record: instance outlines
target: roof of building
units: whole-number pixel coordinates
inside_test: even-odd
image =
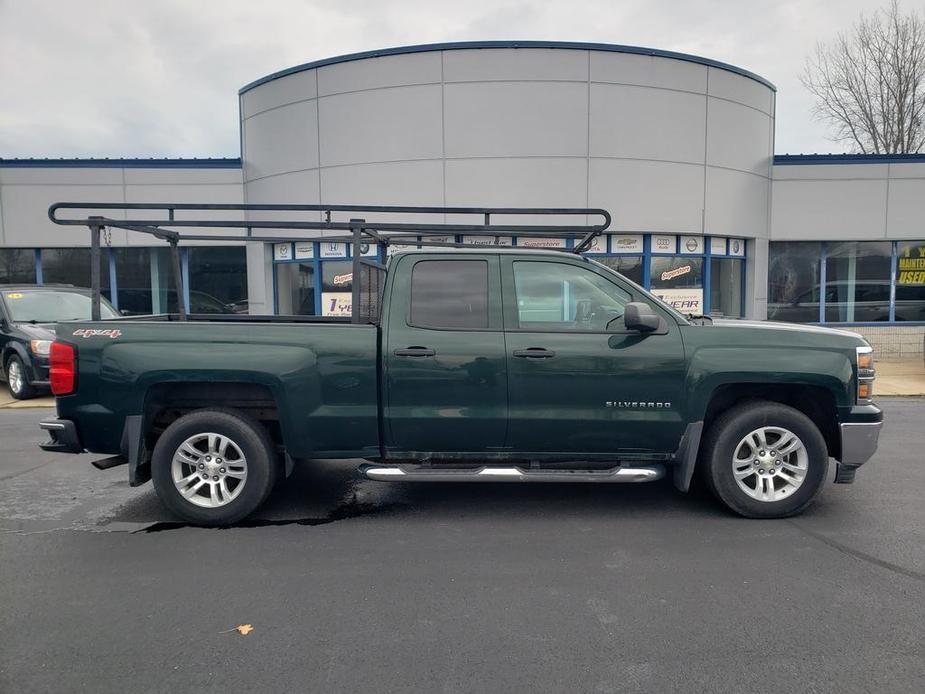
[[[240,89],[238,94],[243,94],[265,83],[300,72],[340,63],[388,56],[448,50],[475,49],[508,49],[525,48],[587,50],[632,54],[673,59],[689,62],[725,70],[754,80],[774,91],[776,87],[769,81],[753,72],[722,62],[690,54],[644,47],[602,43],[555,41],[508,41],[466,41],[402,46],[361,52],[332,57],[314,61],[281,70],[255,80]]]
[[[233,158],[0,158],[0,167],[17,168],[174,168],[187,168],[238,169],[242,167],[242,161],[240,157]]]
[[[774,165],[805,165],[828,164],[867,164],[890,163],[920,163],[925,162],[925,153],[895,154],[814,154],[775,154],[773,161]]]

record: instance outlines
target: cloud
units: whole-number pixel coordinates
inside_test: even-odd
[[[589,41],[641,45],[704,55],[754,71],[778,85],[776,151],[837,151],[841,148],[827,140],[825,126],[811,119],[812,100],[797,79],[805,57],[815,43],[849,27],[860,10],[876,7],[860,0],[790,0],[739,2],[712,0],[589,1],[429,0],[202,1],[172,0],[88,0],[65,2],[45,0],[0,1],[0,156],[236,156],[239,151],[237,89],[256,78],[289,66],[339,54],[405,44],[484,39],[536,39]]]

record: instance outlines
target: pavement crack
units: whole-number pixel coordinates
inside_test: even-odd
[[[844,554],[903,576],[917,580],[925,583],[925,574],[879,558],[841,543],[815,531],[809,530],[791,519],[786,519],[788,523],[807,535]]]
[[[304,526],[320,526],[351,518],[393,512],[400,509],[407,508],[406,504],[395,503],[387,504],[357,503],[347,503],[338,506],[331,510],[326,516],[276,520],[260,519],[247,519],[228,526],[213,528],[217,530],[297,525]],[[155,523],[142,529],[136,530],[132,534],[142,533],[146,534],[192,527],[201,527],[193,523],[181,521],[166,521]]]

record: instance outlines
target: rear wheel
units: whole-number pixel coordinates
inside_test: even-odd
[[[14,354],[9,359],[6,365],[6,373],[9,389],[12,396],[16,399],[20,400],[29,399],[35,396],[36,392],[34,387],[28,381],[27,372],[21,357]]]
[[[152,455],[152,477],[158,497],[172,511],[184,519],[197,525],[218,526],[232,524],[245,518],[260,506],[272,490],[278,468],[272,442],[261,424],[241,413],[227,410],[201,410],[180,417],[167,428],[158,440]]]
[[[821,490],[828,470],[828,454],[825,442],[818,428],[806,415],[791,407],[775,402],[757,401],[737,406],[722,414],[712,425],[704,443],[702,462],[707,483],[713,493],[730,509],[743,516],[757,518],[779,518],[799,514],[813,502]]]

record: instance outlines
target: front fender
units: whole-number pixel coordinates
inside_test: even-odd
[[[686,378],[689,421],[699,421],[704,418],[711,399],[718,388],[727,384],[786,385],[797,385],[819,387],[831,393],[838,407],[850,406],[852,402],[853,363],[850,355],[838,350],[814,349],[803,347],[737,347],[703,346],[691,353]]]

